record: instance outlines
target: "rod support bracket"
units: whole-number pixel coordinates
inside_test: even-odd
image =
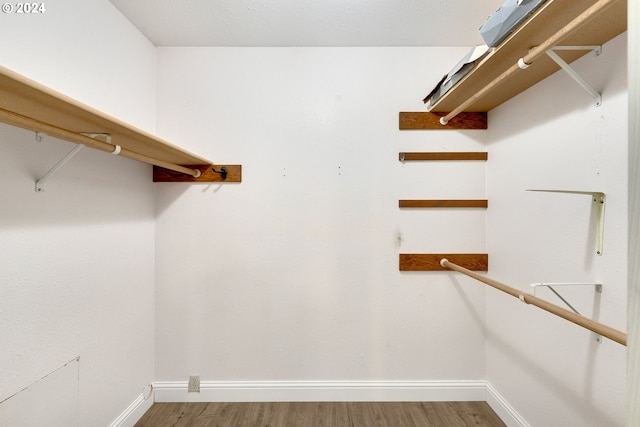
[[[596,293],[602,293],[603,285],[599,283],[571,283],[559,282],[557,283],[531,283],[530,285],[533,289],[533,295],[536,296],[536,289],[539,287],[546,287],[560,299],[570,310],[579,315],[581,315],[554,287],[571,286],[593,286]],[[598,343],[602,343],[602,336],[599,334],[594,332],[594,340]]]
[[[596,106],[600,106],[602,103],[602,95],[597,91],[588,83],[567,63],[554,51],[571,50],[573,51],[578,50],[589,50],[595,52],[596,56],[600,55],[602,51],[602,47],[598,45],[591,46],[555,46],[547,50],[546,54],[557,64],[587,92],[591,95],[594,100]]]
[[[598,256],[602,256],[603,250],[604,224],[604,216],[606,201],[606,196],[604,192],[577,191],[569,190],[548,190],[530,189],[525,191],[542,192],[576,194],[589,195],[592,199],[592,205],[595,212],[596,221],[595,228],[595,249]]]
[[[35,191],[39,193],[44,192],[44,185],[45,181],[61,168],[79,152],[85,145],[78,144],[60,160],[48,171],[40,178],[35,182]]]
[[[78,144],[69,152],[48,171],[40,178],[35,183],[35,191],[39,193],[44,192],[44,182],[61,168],[79,152],[85,145]],[[82,135],[92,138],[104,138],[107,143],[111,144],[111,135],[106,133],[82,133]],[[120,145],[115,145],[112,154],[118,155],[121,149]],[[42,141],[42,132],[36,132],[36,140]]]

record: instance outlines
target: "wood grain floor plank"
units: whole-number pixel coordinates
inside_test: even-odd
[[[247,403],[247,408],[244,416],[238,425],[245,426],[263,426],[268,427],[287,426],[287,417],[290,407],[290,403],[286,402],[271,402],[257,403]]]
[[[505,424],[502,421],[490,408],[486,402],[457,402],[456,409],[466,423],[471,426],[483,426],[490,425],[501,426]]]
[[[261,403],[249,402],[219,403],[155,403],[134,427],[361,427],[454,427],[461,426],[472,427],[501,427],[505,425],[491,409],[486,402],[267,402]]]
[[[431,402],[422,404],[423,409],[429,426],[465,426],[464,420],[460,416],[455,410],[450,407],[450,402]],[[460,402],[455,402],[455,405]]]

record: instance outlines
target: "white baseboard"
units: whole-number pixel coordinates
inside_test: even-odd
[[[135,424],[151,406],[155,402],[147,396],[146,400],[144,395],[140,394],[129,406],[126,410],[112,422],[108,427],[133,427]]]
[[[531,427],[489,382],[482,380],[469,381],[219,381],[203,381],[200,385],[200,393],[187,393],[187,381],[158,381],[153,383],[153,399],[146,399],[142,394],[108,427],[132,427],[151,406],[153,402],[222,402],[335,401],[486,401],[508,427]]]
[[[155,402],[244,402],[307,401],[484,401],[486,397],[486,381],[263,381],[253,382],[245,381],[229,382],[203,381],[200,385],[200,393],[187,393],[187,381],[154,381]]]
[[[486,400],[489,405],[508,427],[530,427],[530,426],[509,403],[490,383],[486,382]]]

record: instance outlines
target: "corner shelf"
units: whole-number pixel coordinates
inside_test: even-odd
[[[543,43],[592,6],[599,2],[595,0],[568,1],[564,0],[548,0],[531,17],[498,46],[471,71],[429,108],[431,112],[451,112],[470,99],[529,53],[530,49]],[[543,55],[534,61],[526,70],[522,70],[504,79],[494,89],[465,107],[464,112],[487,112],[559,70],[560,66],[547,55]],[[605,8],[590,20],[562,39],[562,45],[582,46],[601,45],[627,30],[627,0],[614,0],[611,5]],[[562,50],[559,54],[565,62],[570,63],[589,52],[584,50]]]
[[[185,177],[184,182],[200,177],[202,168],[214,164],[205,158],[191,153],[173,144],[66,96],[6,68],[0,66],[0,121],[15,126],[36,132],[45,134],[71,142],[143,162],[178,172]],[[218,180],[217,174],[213,174],[213,179]]]

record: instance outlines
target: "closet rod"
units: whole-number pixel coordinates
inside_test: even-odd
[[[450,262],[444,257],[440,262],[441,266],[461,273],[493,287],[519,299],[524,302],[535,306],[558,316],[623,345],[627,346],[627,334],[618,330],[568,310],[529,294],[523,293],[518,290],[500,282],[491,279]]]
[[[599,0],[569,23],[554,34],[541,44],[531,49],[528,54],[510,67],[483,88],[445,116],[440,118],[440,124],[445,125],[453,118],[479,99],[488,93],[505,80],[517,72],[528,67],[534,61],[547,53],[545,52],[569,36],[583,25],[601,13],[608,7],[620,0]]]
[[[82,144],[91,148],[125,157],[164,168],[190,175],[197,178],[201,174],[200,170],[189,168],[147,156],[110,143],[105,142],[61,128],[0,108],[0,121],[15,126],[32,131],[39,132],[61,139],[78,144]]]

